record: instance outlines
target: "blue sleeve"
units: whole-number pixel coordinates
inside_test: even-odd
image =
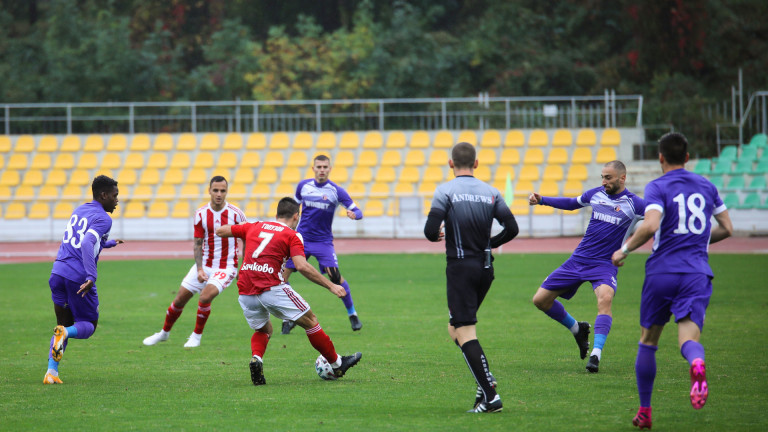
[[[347,192],[342,188],[337,185],[335,185],[337,192],[339,200],[348,210],[352,210],[355,214],[357,220],[362,219],[363,215],[362,211],[358,208]]]
[[[545,205],[564,210],[575,210],[583,207],[576,198],[556,197],[544,197],[542,196],[541,200],[540,205]]]

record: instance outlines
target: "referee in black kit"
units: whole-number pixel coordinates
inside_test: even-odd
[[[474,177],[473,172],[478,165],[475,148],[470,143],[460,142],[453,147],[449,164],[457,178],[437,186],[424,229],[424,234],[428,240],[435,242],[445,239],[447,262],[446,272],[448,305],[450,318],[448,327],[449,335],[460,348],[478,386],[474,408],[467,412],[502,412],[502,402],[495,390],[495,381],[489,370],[488,362],[476,334],[477,312],[494,278],[491,250],[513,239],[519,232],[516,220],[497,189]],[[498,234],[491,238],[492,220],[496,220],[505,228]],[[445,221],[445,233],[441,233],[443,221]]]

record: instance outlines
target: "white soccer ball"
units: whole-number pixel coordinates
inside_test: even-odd
[[[315,368],[318,376],[324,380],[336,380],[337,378],[330,363],[321,355],[316,359]]]

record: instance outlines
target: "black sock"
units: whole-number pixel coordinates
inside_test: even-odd
[[[496,395],[495,389],[491,386],[489,376],[490,374],[488,364],[482,348],[478,340],[474,339],[466,342],[461,347],[462,353],[477,383],[483,391],[485,396],[485,401],[492,401]]]

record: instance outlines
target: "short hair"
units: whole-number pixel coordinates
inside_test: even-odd
[[[294,215],[299,212],[300,204],[290,197],[285,197],[279,200],[277,207],[276,217],[280,219],[289,219]]]
[[[465,142],[459,142],[453,148],[451,154],[451,158],[453,161],[454,167],[459,168],[473,168],[476,158],[476,150],[472,144]]]
[[[330,158],[327,156],[323,154],[318,154],[320,155],[315,156],[313,160],[313,164],[317,161],[328,161],[330,164]]]
[[[98,197],[103,192],[109,193],[113,188],[117,187],[118,183],[117,181],[105,175],[99,175],[93,180],[91,188],[92,190],[92,195],[94,199]]]
[[[620,176],[626,174],[627,171],[625,166],[624,163],[618,160],[614,160],[609,162],[608,162],[603,166],[608,167],[610,167],[616,170],[619,175]]]
[[[225,177],[218,175],[213,177],[212,177],[209,183],[209,188],[211,187],[214,182],[222,182],[222,181],[228,184],[228,183]]]
[[[671,132],[662,136],[658,141],[659,147],[659,152],[664,158],[669,165],[683,165],[688,151],[688,142],[686,138],[683,134],[676,132]]]

